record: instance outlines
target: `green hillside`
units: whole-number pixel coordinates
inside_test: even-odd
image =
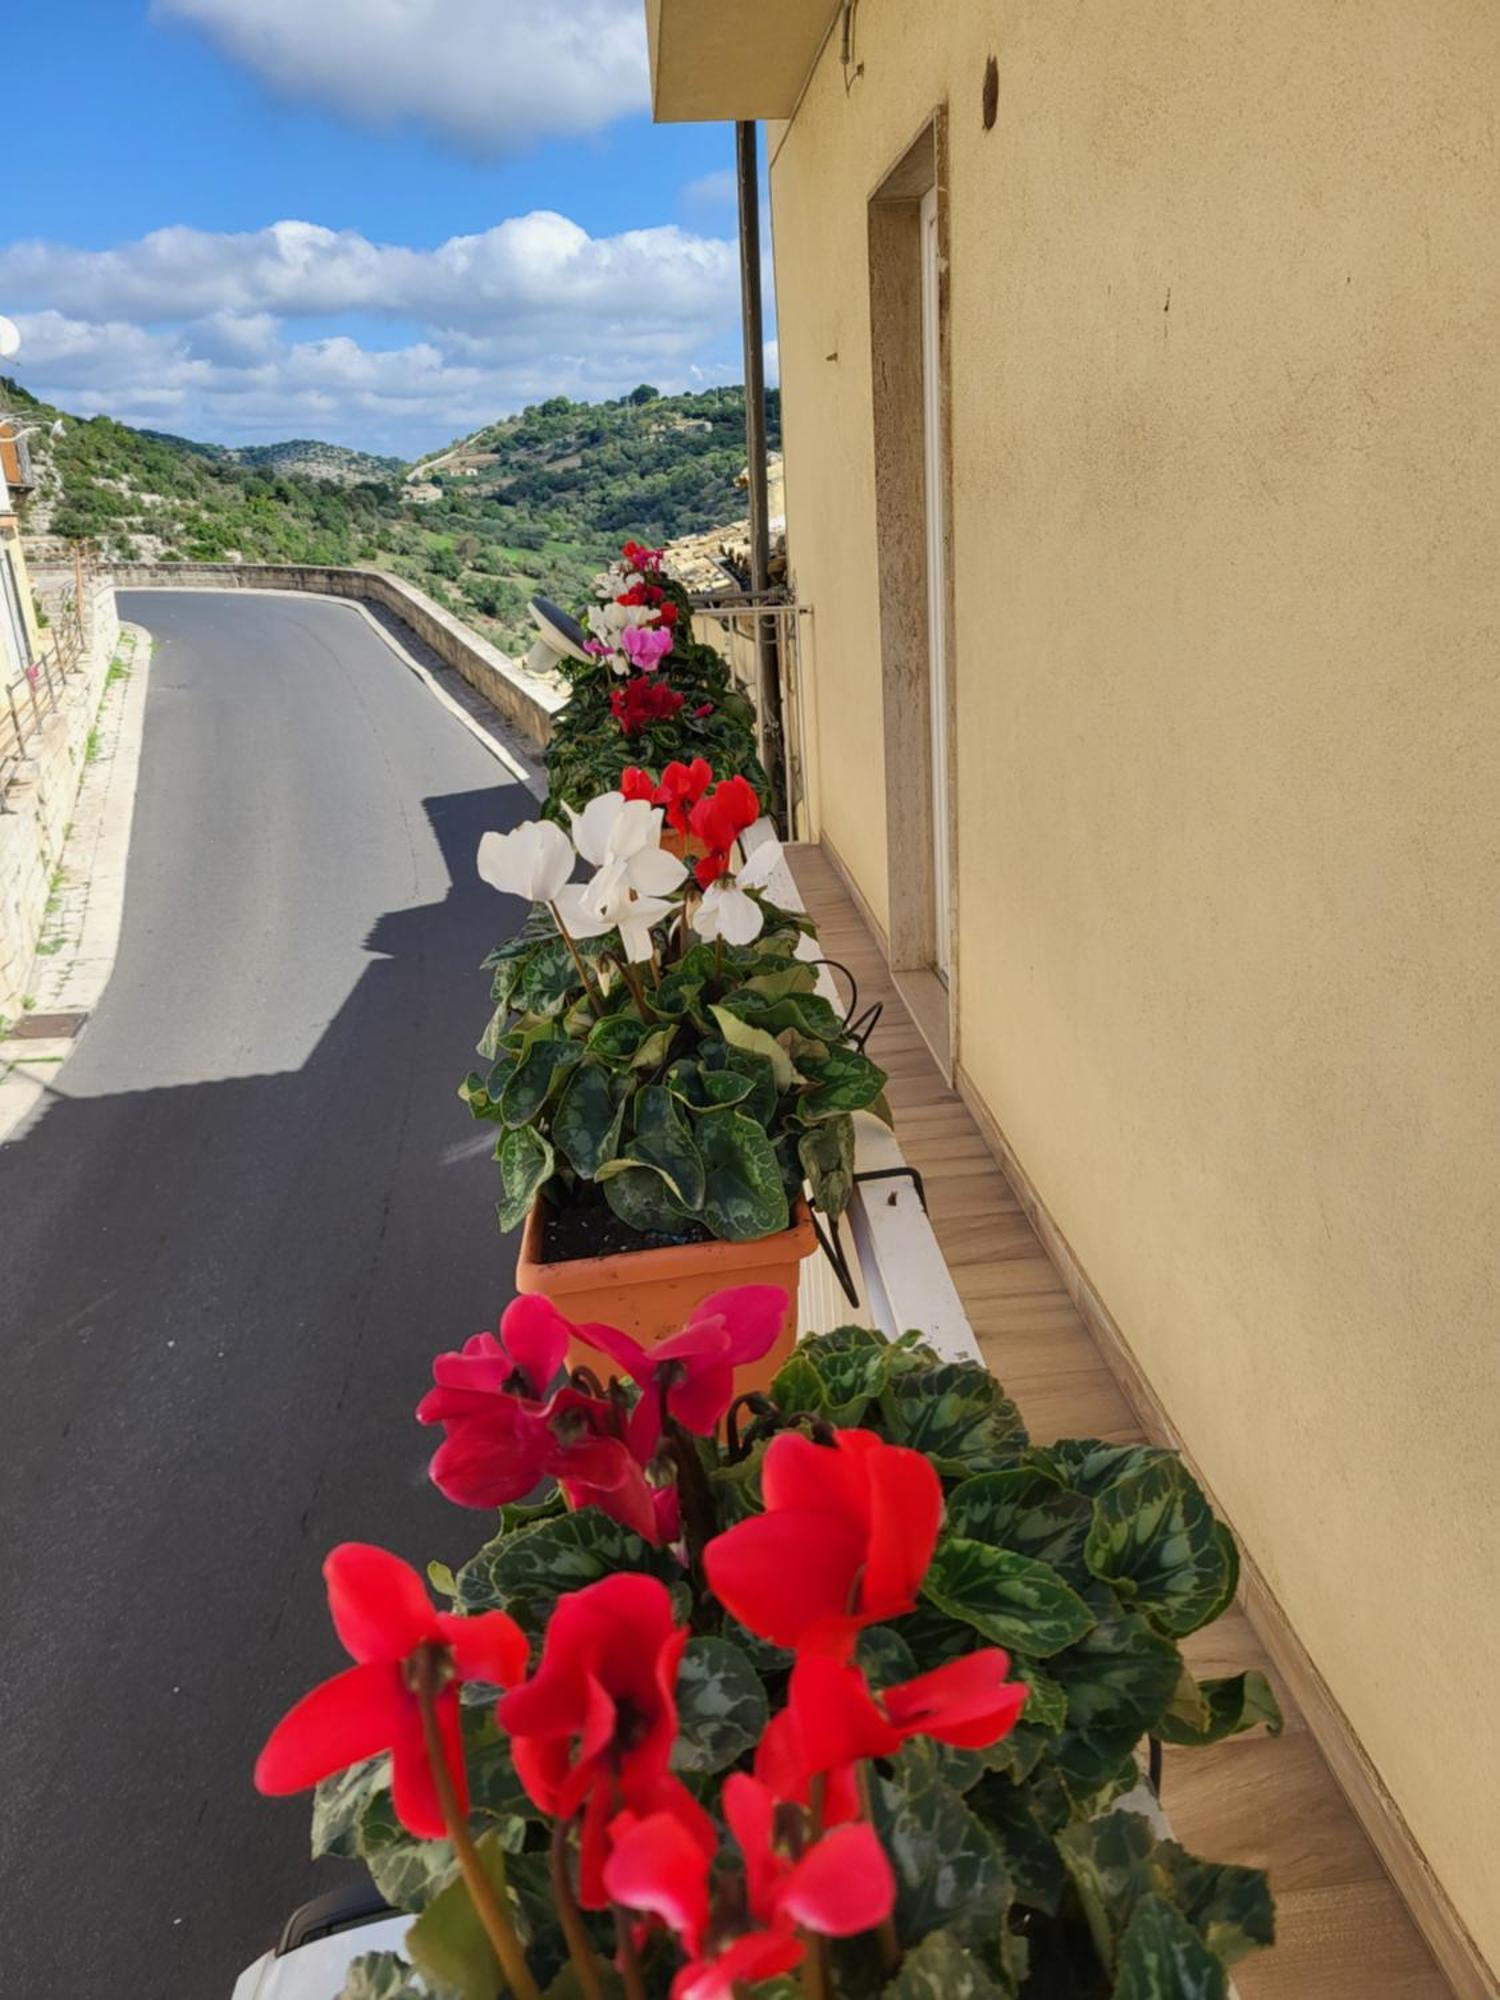
[[[268,561],[369,565],[389,569],[415,582],[507,651],[525,650],[533,636],[525,601],[539,591],[571,605],[627,536],[657,543],[741,518],[745,499],[735,482],[744,462],[743,393],[739,386],[669,397],[644,387],[617,401],[580,405],[560,396],[497,423],[420,462],[403,477],[395,463],[300,439],[279,447],[225,448],[126,427],[107,418],[79,420],[39,403],[13,382],[0,378],[0,405],[47,422],[61,415],[67,431],[58,441],[33,440],[40,487],[30,504],[29,530],[97,540],[107,557],[153,560]],[[779,410],[772,396],[771,439],[778,436]]]

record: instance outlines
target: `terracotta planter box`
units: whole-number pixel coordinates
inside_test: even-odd
[[[690,864],[704,856],[708,852],[705,844],[697,835],[680,833],[670,827],[664,827],[659,843],[663,850]]]
[[[572,1322],[600,1322],[620,1329],[648,1347],[678,1331],[702,1299],[718,1291],[749,1283],[780,1285],[789,1295],[787,1318],[778,1342],[759,1364],[738,1373],[741,1390],[767,1387],[794,1347],[797,1338],[800,1265],[818,1246],[805,1198],[798,1197],[791,1227],[772,1236],[747,1242],[712,1241],[550,1263],[541,1260],[542,1203],[535,1202],[527,1218],[517,1262],[515,1284],[519,1294],[545,1294]],[[569,1355],[568,1366],[597,1366],[598,1356],[581,1347]]]

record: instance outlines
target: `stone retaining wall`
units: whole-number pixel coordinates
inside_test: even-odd
[[[16,1017],[22,1009],[55,872],[60,861],[108,668],[118,644],[119,628],[114,589],[108,581],[97,584],[84,606],[90,645],[79,667],[68,675],[60,704],[27,745],[27,754],[0,801],[0,1017]]]
[[[151,565],[118,565],[113,572],[117,586],[287,590],[355,599],[380,605],[395,615],[539,749],[545,748],[552,735],[552,717],[567,697],[561,689],[534,676],[421,591],[390,573],[365,569],[293,565],[164,563]]]

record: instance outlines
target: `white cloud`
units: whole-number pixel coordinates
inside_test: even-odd
[[[665,226],[596,239],[564,216],[542,211],[430,249],[373,244],[360,235],[291,221],[243,235],[172,228],[104,252],[38,242],[0,247],[0,300],[21,325],[25,344],[15,367],[29,389],[68,408],[229,442],[312,433],[409,456],[549,394],[610,397],[647,379],[666,389],[736,379],[737,265],[731,243]],[[391,324],[391,346],[368,336],[370,320]],[[320,322],[307,338],[296,333],[299,319]]]
[[[359,234],[288,219],[256,232],[228,234],[172,226],[110,251],[83,250],[42,242],[22,242],[0,250],[0,296],[94,317],[119,316],[150,323],[209,315],[323,316],[358,311],[482,332],[499,320],[556,323],[577,315],[663,323],[718,318],[737,281],[734,245],[667,225],[596,239],[569,218],[550,211],[537,211],[429,250],[373,243]]]
[[[194,25],[283,95],[319,103],[370,125],[418,122],[471,151],[498,155],[550,135],[582,136],[648,106],[649,91],[643,10],[639,0],[153,0],[153,19]]]

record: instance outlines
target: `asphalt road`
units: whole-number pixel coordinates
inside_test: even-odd
[[[479,958],[523,913],[478,882],[472,861],[479,833],[533,816],[534,801],[352,609],[327,603],[252,596],[135,593],[121,609],[156,635],[121,951],[109,988],[41,1120],[0,1155],[0,1995],[31,2000],[227,2000],[237,1972],[271,1943],[288,1911],[338,1879],[307,1856],[307,1801],[262,1801],[249,1784],[258,1744],[290,1700],[345,1661],[329,1629],[319,1565],[344,1538],[378,1540],[416,1561],[467,1555],[484,1532],[427,1486],[429,1439],[411,1419],[434,1352],[490,1325],[509,1295],[513,1246],[497,1235],[490,1149],[454,1094],[488,1010]]]

